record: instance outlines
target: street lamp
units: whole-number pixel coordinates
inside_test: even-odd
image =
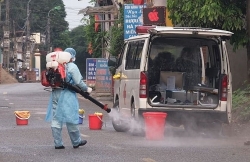
[[[48,52],[48,54],[51,50],[50,49],[50,12],[56,10],[60,10],[61,8],[61,6],[57,6],[49,10],[47,17],[47,37],[45,38],[47,38]]]

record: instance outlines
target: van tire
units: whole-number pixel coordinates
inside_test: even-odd
[[[199,125],[200,129],[205,135],[205,136],[210,137],[218,137],[223,136],[223,134],[222,123],[220,122],[212,122],[208,123],[202,123]]]
[[[131,127],[129,131],[131,135],[136,136],[145,136],[144,124],[143,120],[144,119],[139,116],[137,117],[139,118],[136,118],[135,113],[135,105],[134,100],[132,100],[131,105],[131,115],[132,119],[131,123]]]
[[[121,119],[122,117],[121,116],[117,118],[113,116],[112,119],[112,124],[114,129],[118,132],[127,132],[129,129],[129,125],[130,125],[128,120],[122,119]],[[116,100],[114,104],[113,105],[113,109],[119,113],[119,100]],[[118,115],[119,115],[121,114],[116,114]],[[115,114],[117,113],[113,113]]]
[[[189,119],[184,121],[183,125],[186,133],[187,133],[188,136],[192,136],[197,134],[199,130],[197,121],[196,121],[194,117],[189,117]]]

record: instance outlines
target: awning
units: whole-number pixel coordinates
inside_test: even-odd
[[[105,6],[93,7],[89,6],[79,11],[78,14],[90,15],[101,14],[114,14],[118,12],[116,11],[118,11],[116,6],[114,5],[108,5],[110,6]]]

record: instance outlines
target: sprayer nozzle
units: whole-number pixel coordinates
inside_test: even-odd
[[[111,109],[109,107],[106,111],[108,112],[106,113],[110,113],[111,111]]]

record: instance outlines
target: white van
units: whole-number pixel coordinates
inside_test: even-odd
[[[226,45],[226,40],[230,38],[233,33],[228,31],[208,28],[184,27],[161,27],[163,26],[149,27],[141,26],[137,28],[137,33],[145,33],[125,40],[116,67],[116,72],[114,76],[114,107],[124,118],[129,117],[140,119],[144,112],[167,112],[167,122],[173,126],[178,126],[182,125],[186,128],[196,128],[203,123],[209,124],[212,123],[231,123],[232,95],[232,79]],[[120,118],[114,118],[112,123],[115,131],[127,131],[128,127],[122,121]]]

